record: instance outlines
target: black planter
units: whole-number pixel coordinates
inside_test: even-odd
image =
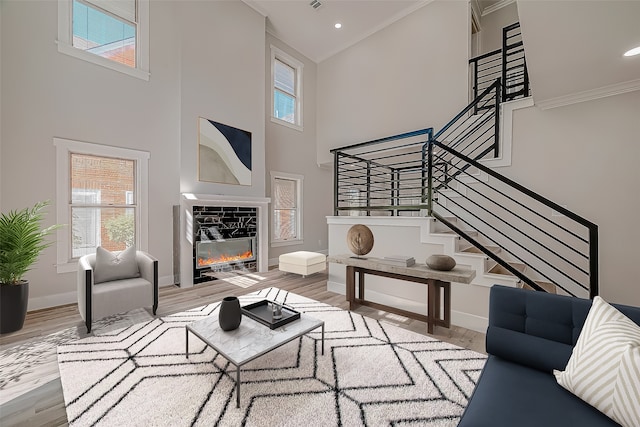
[[[231,296],[229,297],[225,297],[221,303],[219,311],[219,324],[222,330],[227,331],[233,330],[239,327],[242,319],[242,313],[239,301],[237,297]]]
[[[0,333],[4,334],[20,330],[23,327],[27,310],[29,290],[28,281],[23,281],[20,285],[12,285],[4,284],[0,285]]]

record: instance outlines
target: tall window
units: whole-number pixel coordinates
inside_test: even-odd
[[[279,172],[271,172],[272,218],[272,246],[279,246],[303,243],[302,229],[302,203],[303,177],[299,175],[290,174]]]
[[[98,245],[112,251],[125,249],[135,244],[136,239],[135,220],[135,212],[138,207],[135,201],[135,160],[105,157],[74,153],[70,153],[70,189],[71,199],[69,205],[70,216],[69,221],[72,234],[72,249],[71,258],[77,258],[88,253],[93,253]],[[127,194],[133,194],[128,200]]]
[[[299,61],[273,46],[271,46],[272,86],[272,121],[300,130],[302,130],[302,76],[303,64]]]
[[[148,0],[59,0],[59,20],[58,43],[59,51],[76,57],[148,80]]]
[[[136,52],[136,18],[135,9],[136,5],[135,0],[115,2],[98,2],[90,0],[86,2],[73,0],[72,9],[72,46],[74,47],[135,68]]]
[[[126,149],[59,139],[54,138],[57,152],[57,221],[68,225],[58,232],[58,272],[65,272],[81,256],[95,252],[97,246],[102,246],[109,250],[116,251],[134,245],[144,250],[147,246],[147,231],[143,224],[147,224],[147,171],[148,153]]]

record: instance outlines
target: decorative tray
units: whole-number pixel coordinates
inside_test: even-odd
[[[273,319],[272,314],[272,302],[267,300],[262,300],[242,307],[242,314],[247,316],[258,322],[270,327],[270,329],[275,329],[300,318],[300,313],[282,304],[282,318],[278,319]]]

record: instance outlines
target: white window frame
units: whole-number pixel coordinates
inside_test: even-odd
[[[271,57],[271,121],[273,122],[299,131],[303,131],[303,114],[302,103],[303,96],[302,92],[303,84],[303,70],[304,64],[275,46],[270,45]],[[288,122],[275,117],[274,105],[275,91],[275,63],[276,59],[284,63],[294,69],[295,75],[295,123]]]
[[[95,64],[147,81],[150,79],[149,64],[149,0],[136,0],[137,15],[136,36],[136,67],[134,68],[83,50],[73,46],[72,39],[73,25],[72,27],[73,0],[58,0],[58,35],[57,44],[59,52]]]
[[[271,187],[272,191],[271,200],[271,247],[275,247],[297,245],[304,244],[303,233],[303,188],[304,176],[296,174],[287,173],[283,172],[271,171]],[[275,217],[274,213],[275,209],[275,198],[273,194],[276,179],[284,179],[296,181],[296,188],[297,222],[296,239],[287,240],[275,239]]]
[[[58,138],[53,138],[53,142],[56,148],[56,223],[68,225],[58,229],[56,238],[57,258],[57,273],[77,272],[77,260],[71,257],[71,252],[72,231],[69,223],[70,217],[70,174],[71,168],[70,161],[71,153],[126,159],[135,161],[135,192],[137,205],[135,222],[136,226],[136,249],[148,251],[148,172],[149,152],[71,140]]]

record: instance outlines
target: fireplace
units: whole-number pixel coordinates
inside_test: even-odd
[[[215,280],[218,272],[236,270],[240,271],[261,272],[268,271],[268,211],[269,199],[256,197],[203,194],[182,193],[180,204],[174,208],[175,227],[174,240],[174,274],[181,287],[190,287],[203,282]]]
[[[225,265],[231,263],[256,261],[255,237],[246,238],[238,238],[196,242],[196,268],[199,269],[210,267],[216,267],[221,264]]]
[[[231,206],[202,206],[194,205],[192,209],[193,225],[193,283],[201,283],[206,281],[215,280],[215,272],[236,270],[249,271],[256,271],[257,249],[257,209],[253,207]]]

